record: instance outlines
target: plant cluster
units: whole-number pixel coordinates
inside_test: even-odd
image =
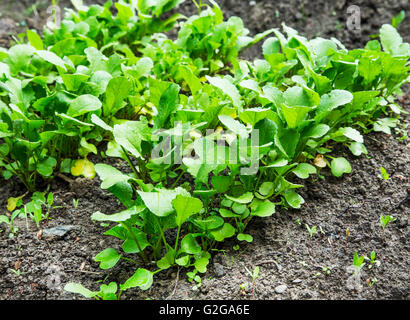
[[[0,223],[4,223],[8,225],[10,233],[9,236],[11,239],[18,231],[18,227],[15,226],[14,221],[17,218],[26,218],[26,222],[29,217],[35,224],[39,230],[41,221],[46,221],[50,219],[50,212],[55,209],[60,208],[59,206],[53,206],[54,196],[52,192],[49,192],[46,197],[46,192],[37,192],[32,193],[32,199],[24,205],[22,199],[25,195],[16,198],[12,197],[8,199],[8,204],[7,208],[10,214],[6,215],[0,215]]]
[[[178,14],[163,16],[184,0],[130,1],[121,0],[113,4],[85,6],[75,0],[76,10],[68,10],[61,26],[46,26],[42,38],[30,29],[22,41],[8,49],[0,49],[0,168],[5,179],[15,176],[33,192],[39,179],[47,181],[60,172],[92,178],[98,173],[102,188],[111,191],[126,208],[118,213],[93,212],[91,220],[113,224],[105,234],[121,239],[121,252],[109,247],[94,257],[102,269],[112,269],[122,258],[142,266],[122,285],[111,284],[94,293],[78,285],[68,284],[67,290],[100,299],[119,297],[123,291],[135,287],[145,290],[152,286],[154,274],[175,266],[192,268],[191,279],[200,284],[200,274],[206,272],[212,250],[218,243],[235,236],[239,241],[252,242],[252,236],[246,233],[246,227],[252,219],[274,215],[276,206],[299,209],[305,200],[295,190],[304,186],[293,182],[294,178],[307,179],[327,166],[336,178],[352,171],[347,158],[331,156],[332,147],[337,143],[347,147],[355,157],[367,153],[362,134],[371,130],[391,133],[403,111],[395,101],[402,85],[408,82],[410,48],[392,25],[381,26],[379,39],[370,41],[364,49],[348,50],[336,39],[307,39],[283,23],[283,32],[273,29],[251,37],[238,16],[225,20],[219,6],[211,0],[211,5],[198,4],[198,14],[188,18]],[[104,163],[93,164],[87,156],[101,151],[105,156],[123,159],[130,165],[130,172],[124,172]],[[239,57],[242,51],[263,39],[263,59],[248,61]],[[146,266],[156,261],[156,270],[152,271]]]

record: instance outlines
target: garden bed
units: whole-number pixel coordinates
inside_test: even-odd
[[[409,262],[410,164],[410,140],[399,141],[396,134],[372,133],[363,137],[369,154],[355,157],[342,148],[335,148],[332,155],[346,157],[352,165],[352,172],[340,178],[333,177],[328,169],[322,170],[325,180],[311,178],[300,182],[306,186],[299,191],[306,202],[300,210],[286,210],[277,208],[276,214],[269,218],[251,221],[246,232],[253,236],[254,242],[241,246],[239,250],[232,250],[237,241],[230,239],[217,247],[199,290],[192,290],[193,284],[187,281],[185,268],[173,268],[158,274],[153,286],[147,292],[136,289],[123,292],[122,299],[401,299],[409,299]],[[101,189],[98,177],[91,181],[84,178],[77,178],[71,183],[58,177],[51,184],[55,205],[62,207],[52,212],[52,219],[43,229],[66,225],[75,226],[62,238],[39,235],[33,222],[19,221],[19,232],[10,240],[7,232],[0,233],[0,299],[73,299],[82,298],[61,289],[68,282],[78,282],[91,289],[99,288],[99,281],[124,283],[135,271],[135,265],[123,260],[112,270],[100,270],[93,257],[107,247],[119,247],[119,243],[102,234],[106,229],[90,219],[92,212],[117,212],[122,208],[110,193]],[[253,34],[272,27],[279,27],[282,21],[298,30],[306,37],[322,36],[326,38],[336,37],[349,48],[362,47],[372,34],[376,34],[383,23],[388,23],[401,10],[408,10],[410,6],[406,1],[358,1],[362,11],[362,32],[360,36],[347,30],[344,24],[349,1],[309,1],[302,10],[301,1],[287,1],[276,6],[270,1],[257,1],[253,6],[247,1],[220,1],[221,9],[229,16],[236,15],[242,17]],[[368,255],[374,250],[381,265],[370,269],[365,266],[362,272],[361,288],[351,289],[347,284],[350,273],[345,269],[351,265],[355,250],[361,255]],[[44,21],[44,15],[30,22],[28,18],[16,14],[16,7],[8,6],[8,0],[0,5],[0,27],[6,23],[12,32],[22,31],[11,24],[8,15],[20,23],[24,20],[31,27],[39,28]],[[0,206],[5,210],[8,198],[24,195],[25,187],[14,179],[0,182]],[[379,221],[379,215],[392,214],[397,220],[386,228],[384,236]],[[406,42],[410,39],[410,19],[406,18],[398,29]],[[253,285],[246,269],[253,270],[257,266],[261,267],[259,277]],[[311,239],[305,225],[321,227],[320,231]],[[399,104],[410,113],[410,98],[405,94]],[[380,167],[384,167],[391,177],[387,181],[380,178]],[[188,2],[181,7],[183,12],[192,13],[195,8]],[[258,56],[258,47],[245,52],[247,56]],[[110,164],[120,167],[124,164],[119,160],[110,160]],[[73,199],[79,199],[78,210],[73,210]],[[374,278],[378,280],[372,287],[365,282]],[[403,124],[409,124],[409,115],[403,115]],[[241,284],[250,283],[245,290],[241,290]],[[18,276],[9,269],[21,270]],[[351,233],[346,238],[346,228]],[[96,163],[104,160],[94,159]]]

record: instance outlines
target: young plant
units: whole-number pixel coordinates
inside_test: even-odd
[[[380,219],[379,220],[382,227],[383,232],[383,236],[384,238],[385,228],[390,224],[388,223],[393,222],[397,220],[398,219],[390,215],[384,215],[386,216],[380,215]]]
[[[389,179],[389,175],[384,167],[380,167],[380,171],[381,171],[380,177],[384,180],[388,180]]]
[[[352,290],[355,289],[358,291],[360,291],[362,287],[361,282],[361,271],[363,267],[365,264],[364,260],[366,260],[364,256],[359,257],[357,253],[355,251],[352,263],[347,269],[347,272],[351,273],[352,275],[348,278],[347,283],[347,287]]]
[[[19,210],[15,210],[9,217],[5,215],[0,215],[0,224],[4,223],[5,224],[8,226],[9,233],[9,237],[10,239],[14,237],[17,232],[18,232],[19,228],[14,225],[14,221],[16,217],[20,214],[20,212]]]
[[[367,279],[366,282],[367,283],[369,287],[371,287],[378,282],[377,278],[373,277],[372,279]]]
[[[118,286],[115,282],[111,282],[107,285],[103,283],[100,287],[100,290],[93,292],[79,284],[75,283],[67,283],[64,288],[64,290],[73,293],[79,294],[86,298],[93,298],[97,300],[119,300],[122,292],[121,289],[118,293]]]
[[[374,266],[379,267],[381,263],[380,260],[376,260],[376,252],[374,251],[373,250],[370,254],[370,258],[366,256],[365,255],[365,260],[369,261],[370,263],[370,265],[368,265],[369,270],[370,269]]]
[[[255,287],[256,280],[258,279],[260,275],[259,274],[260,270],[259,266],[256,266],[253,270],[252,272],[245,267],[246,271],[248,272],[248,274],[252,279],[252,296],[254,295]]]
[[[188,272],[187,273],[188,281],[190,282],[194,282],[195,284],[192,289],[195,291],[199,289],[201,287],[202,283],[202,278],[196,273],[198,272],[197,269],[192,270],[194,271]]]
[[[185,19],[182,15],[169,13],[182,0],[146,1],[108,1],[105,5],[86,6],[75,0],[75,10],[67,10],[60,27],[49,23],[41,36],[30,29],[22,42],[0,52],[0,170],[4,178],[9,179],[14,175],[32,192],[40,182],[49,182],[57,172],[92,178],[98,173],[102,189],[110,191],[124,205],[120,212],[107,214],[95,211],[92,220],[111,226],[104,234],[117,238],[121,249],[107,248],[93,258],[104,270],[114,268],[121,259],[135,264],[138,270],[119,286],[119,292],[137,287],[145,291],[150,287],[157,272],[178,266],[189,269],[189,279],[196,282],[207,269],[213,248],[226,239],[234,237],[243,244],[254,241],[246,229],[252,221],[273,216],[278,205],[288,209],[300,209],[305,200],[296,190],[304,186],[293,181],[325,176],[320,171],[329,170],[334,177],[351,173],[352,167],[346,158],[331,156],[334,144],[346,146],[355,157],[367,153],[362,134],[373,130],[388,133],[398,126],[399,109],[394,106],[395,97],[409,80],[410,45],[404,42],[393,25],[382,25],[379,40],[372,40],[362,49],[348,50],[336,39],[308,39],[284,24],[282,32],[275,28],[252,37],[239,17],[224,18],[221,8],[214,2],[198,4],[198,14]],[[22,216],[32,217],[38,226],[52,208],[52,195],[48,202],[37,194],[34,202],[19,209]],[[121,159],[130,166],[126,172],[103,163],[95,165],[88,160],[88,155],[102,153],[106,156]],[[268,36],[262,46],[263,58],[250,61],[239,59],[239,53]],[[319,231],[306,225],[311,239]],[[172,38],[166,33],[176,26],[171,34],[178,36]],[[103,289],[111,295],[114,286]]]
[[[246,291],[249,285],[249,282],[245,282],[240,285],[240,289],[241,295],[246,295]]]
[[[309,233],[310,239],[314,238],[313,237],[317,232],[317,227],[315,226],[309,227],[309,225],[307,224],[305,224],[306,228]]]

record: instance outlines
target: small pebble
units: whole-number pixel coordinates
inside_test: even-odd
[[[225,271],[224,267],[220,264],[218,263],[214,263],[214,272],[217,277],[221,277],[225,275]]]
[[[46,229],[43,230],[43,235],[47,237],[51,237],[53,236],[58,237],[62,237],[64,236],[70,231],[78,228],[78,226],[68,225],[63,225],[52,228]]]
[[[303,281],[300,279],[296,279],[292,281],[293,283],[298,284],[296,283],[300,283]]]
[[[276,293],[280,294],[284,293],[287,289],[287,286],[283,284],[284,285],[280,285],[276,287],[274,288],[276,289],[274,289]]]

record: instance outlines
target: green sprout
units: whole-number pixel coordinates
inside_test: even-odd
[[[315,226],[309,227],[309,225],[307,224],[305,224],[307,230],[308,230],[310,237],[311,240],[313,237],[317,232],[317,227]]]
[[[384,215],[386,216],[380,215],[380,223],[382,227],[383,233],[383,235],[384,237],[385,229],[389,224],[391,222],[393,222],[397,220],[398,219],[390,215]]]
[[[370,263],[370,265],[368,265],[369,270],[370,269],[375,265],[377,267],[379,267],[381,263],[380,260],[376,260],[376,253],[377,252],[373,251],[370,253],[370,257],[365,256],[365,260],[369,261]]]

